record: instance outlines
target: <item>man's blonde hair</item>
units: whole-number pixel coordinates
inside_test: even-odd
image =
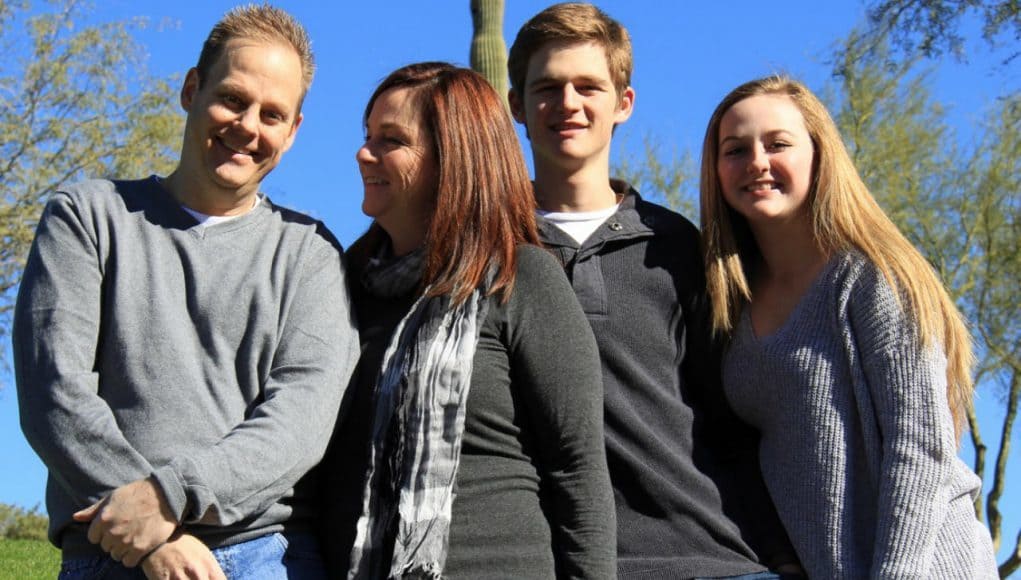
[[[207,78],[213,66],[222,53],[226,44],[233,39],[249,39],[262,42],[283,44],[292,48],[299,57],[302,68],[302,101],[311,84],[315,69],[314,59],[311,48],[311,42],[305,29],[293,16],[282,10],[267,4],[257,5],[251,4],[233,8],[214,26],[205,41],[196,66],[200,84]]]

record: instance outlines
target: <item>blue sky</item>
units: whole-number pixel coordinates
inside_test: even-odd
[[[645,0],[604,0],[595,2],[630,29],[635,57],[633,84],[637,92],[634,116],[617,133],[618,141],[639,150],[644,136],[651,135],[663,144],[664,151],[690,149],[697,154],[708,118],[719,99],[737,84],[769,73],[785,72],[820,92],[830,76],[827,61],[835,43],[865,18],[861,2],[844,0],[822,3],[806,0],[767,3],[739,0],[725,3]],[[468,0],[383,0],[375,2],[280,1],[276,4],[296,15],[309,29],[319,68],[304,107],[305,119],[293,148],[263,186],[276,203],[304,211],[323,220],[347,246],[369,225],[360,210],[361,185],[353,155],[362,141],[361,116],[365,102],[377,83],[397,66],[421,60],[444,60],[467,65],[471,26]],[[158,75],[183,74],[197,59],[201,43],[213,23],[235,3],[216,0],[104,0],[90,16],[101,21],[143,16],[150,25],[137,35],[148,54],[149,69]],[[951,109],[951,119],[965,135],[1001,90],[1003,70],[996,68],[981,44],[971,44],[971,63],[935,62],[934,95]],[[8,374],[0,391],[0,436],[5,476],[0,482],[0,501],[29,507],[43,501],[45,472],[19,431],[13,382]],[[1015,450],[1012,484],[1002,504],[1006,512],[1005,541],[1011,544],[1021,522],[1021,462]],[[519,25],[550,3],[546,0],[506,0],[505,37],[510,44]],[[979,391],[979,406],[987,444],[997,440],[997,394],[993,388]]]

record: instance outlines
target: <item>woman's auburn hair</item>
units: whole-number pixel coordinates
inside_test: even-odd
[[[703,142],[700,193],[702,235],[708,291],[712,305],[712,325],[716,333],[729,336],[736,324],[742,305],[752,299],[748,277],[761,257],[746,220],[726,204],[717,170],[721,119],[733,105],[752,96],[765,95],[786,96],[800,110],[814,147],[813,176],[808,199],[815,240],[827,255],[856,248],[872,262],[895,291],[908,317],[914,323],[923,347],[941,346],[947,358],[947,395],[957,436],[962,434],[974,387],[971,371],[975,361],[970,334],[964,319],[930,264],[881,209],[860,177],[832,119],[821,101],[803,84],[783,76],[770,76],[745,83],[731,91],[719,104],[712,115]]]
[[[405,66],[391,73],[376,89],[368,101],[363,118],[366,123],[377,99],[388,90],[410,88],[412,106],[419,106],[436,154],[438,177],[432,212],[425,243],[425,266],[422,283],[430,296],[450,295],[453,304],[461,303],[484,282],[491,268],[497,269],[487,294],[496,295],[505,303],[513,289],[516,267],[516,247],[520,244],[539,244],[535,218],[536,204],[527,168],[511,119],[502,99],[483,77],[474,71],[441,62],[424,62]],[[386,234],[375,222],[360,242],[350,250],[352,263],[363,265],[385,240]]]

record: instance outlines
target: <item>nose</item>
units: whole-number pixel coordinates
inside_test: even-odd
[[[365,142],[356,152],[355,159],[360,164],[366,164],[375,162],[376,158],[371,150],[368,142]]]
[[[561,109],[565,111],[573,111],[579,109],[579,95],[572,84],[569,83],[564,85],[559,104]]]
[[[764,147],[760,145],[755,145],[752,150],[752,154],[748,168],[749,173],[756,174],[766,173],[770,167],[769,157]]]
[[[260,121],[259,116],[259,111],[254,107],[250,107],[241,112],[235,124],[251,136],[257,135]]]

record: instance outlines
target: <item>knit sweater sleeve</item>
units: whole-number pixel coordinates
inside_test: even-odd
[[[99,395],[103,383],[95,367],[101,322],[102,269],[91,207],[66,193],[58,193],[46,204],[24,271],[15,309],[12,340],[21,424],[26,438],[47,467],[52,480],[60,486],[79,510],[96,501],[111,489],[148,476],[153,467],[125,438],[110,407]]]
[[[156,470],[154,476],[164,490],[175,513],[183,514],[183,521],[217,525],[228,525],[261,512],[280,499],[310,469],[322,458],[335,422],[342,397],[358,357],[358,340],[350,310],[349,298],[339,249],[321,239],[319,233],[302,251],[302,270],[290,283],[299,286],[293,298],[281,307],[282,326],[271,366],[262,386],[262,398],[245,418],[216,443],[200,451],[178,456]]]
[[[880,472],[873,475],[878,485],[876,523],[871,578],[922,578],[931,576],[936,538],[947,509],[946,495],[956,451],[946,396],[946,362],[941,350],[920,345],[914,325],[899,305],[893,290],[875,268],[866,263],[850,294],[848,308],[851,328],[860,358],[860,369],[873,405],[881,455]]]
[[[508,334],[512,379],[515,389],[520,389],[529,414],[528,424],[534,431],[543,486],[550,496],[546,504],[553,531],[558,578],[610,578],[616,575],[616,525],[612,492],[606,464],[603,430],[603,404],[601,372],[597,347],[590,327],[561,268],[551,255],[535,247],[523,247],[518,251],[519,263],[514,292],[508,307]]]

